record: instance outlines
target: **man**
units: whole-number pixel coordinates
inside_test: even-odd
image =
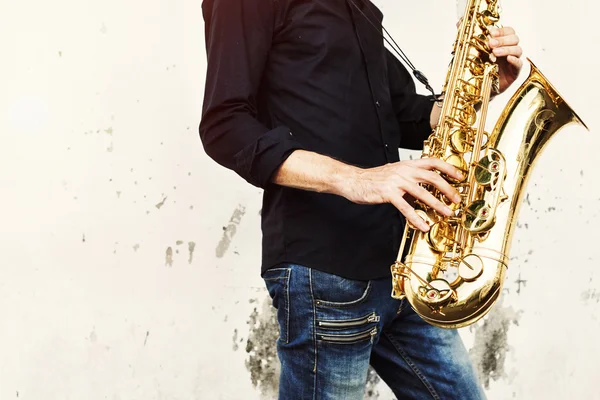
[[[404,198],[405,194],[421,200],[445,215],[450,211],[418,185],[422,183],[432,184],[456,202],[458,194],[436,171],[458,178],[460,174],[454,167],[439,160],[399,161],[398,148],[420,149],[440,117],[440,110],[428,96],[417,95],[410,74],[384,46],[381,31],[382,14],[369,0],[203,0],[208,66],[200,134],[205,150],[216,162],[236,172],[251,184],[264,189],[262,216],[263,248],[262,275],[278,312],[280,334],[277,344],[281,366],[279,399],[362,399],[369,363],[400,399],[480,399],[484,396],[457,331],[434,328],[421,320],[406,302],[391,299],[390,265],[395,261],[405,218],[421,230],[429,229]],[[511,27],[494,31],[490,43],[499,59],[502,92],[517,78],[521,67],[519,40]]]

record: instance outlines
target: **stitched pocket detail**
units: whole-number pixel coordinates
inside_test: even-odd
[[[317,334],[317,339],[322,342],[326,342],[331,343],[345,345],[354,344],[369,340],[372,344],[374,340],[378,333],[378,329],[376,326],[365,330],[351,334],[320,333]]]
[[[375,312],[371,312],[371,313],[360,318],[340,320],[317,320],[317,327],[326,330],[340,330],[359,327],[367,324],[379,322],[380,318]]]
[[[316,270],[311,270],[311,286],[314,296],[316,307],[322,307],[341,308],[354,306],[363,303],[368,297],[370,293],[372,285],[372,281],[365,281],[353,280]]]
[[[291,273],[291,268],[274,268],[267,271],[263,274],[263,278],[272,301],[273,307],[277,308],[277,316],[279,328],[279,341],[283,344],[287,344],[289,341],[289,332],[290,306],[289,285]]]

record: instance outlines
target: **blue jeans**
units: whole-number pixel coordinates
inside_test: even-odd
[[[280,332],[276,347],[281,366],[279,400],[363,400],[369,365],[373,367],[400,400],[408,399],[475,400],[486,399],[475,373],[467,352],[456,330],[448,330],[434,327],[426,323],[415,313],[407,302],[391,298],[391,278],[366,281],[351,280],[294,264],[287,264],[266,272],[264,280],[277,312]]]

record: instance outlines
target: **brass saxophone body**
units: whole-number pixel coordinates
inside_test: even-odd
[[[417,313],[430,324],[444,328],[458,328],[472,324],[487,314],[500,296],[509,260],[510,245],[529,176],[536,160],[549,140],[567,124],[577,123],[587,127],[532,62],[530,74],[510,99],[491,133],[485,133],[485,125],[491,93],[498,90],[498,68],[487,44],[488,28],[500,22],[498,0],[468,0],[454,48],[453,58],[443,90],[445,95],[439,125],[425,143],[422,157],[439,158],[461,169],[467,177],[462,182],[450,181],[462,196],[461,204],[453,204],[432,186],[424,187],[455,211],[453,216],[446,218],[420,202],[415,203],[416,212],[430,225],[430,232],[424,233],[406,224],[397,261],[391,268],[393,284],[392,298],[406,298]]]

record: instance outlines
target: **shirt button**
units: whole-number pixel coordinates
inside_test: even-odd
[[[388,143],[384,144],[385,148],[388,148],[388,144],[386,144]]]
[[[380,107],[380,104],[377,100],[375,103],[377,107]]]

